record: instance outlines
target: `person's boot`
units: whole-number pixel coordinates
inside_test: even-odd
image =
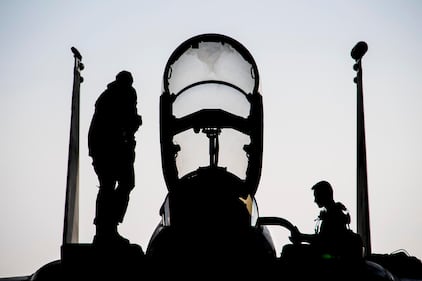
[[[123,237],[118,233],[117,228],[119,216],[116,212],[116,193],[108,189],[100,188],[97,196],[96,205],[96,215],[94,221],[96,228],[96,233],[93,240],[93,244],[98,245],[102,245],[106,246],[111,245],[129,245],[129,240]]]
[[[117,225],[116,225],[113,237],[113,243],[117,245],[121,245],[125,246],[130,244],[130,240],[120,235],[117,230]]]
[[[119,234],[117,230],[117,224],[96,224],[96,233],[93,240],[93,244],[100,246],[112,246],[129,245],[130,241]]]

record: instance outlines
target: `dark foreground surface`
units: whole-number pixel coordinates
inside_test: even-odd
[[[135,244],[107,246],[98,246],[91,244],[70,244],[62,246],[62,259],[50,263],[42,267],[26,280],[206,280],[233,278],[235,280],[357,280],[379,281],[422,280],[422,267],[420,259],[401,253],[391,255],[375,254],[366,259],[354,262],[345,262],[333,259],[310,260],[306,256],[298,259],[278,258],[270,259],[263,256],[259,257],[248,254],[249,250],[241,249],[236,249],[236,253],[227,251],[215,244],[211,243],[209,247],[184,247],[181,239],[172,249],[179,252],[168,252],[157,255],[147,255],[141,247]],[[199,250],[202,254],[198,254]]]

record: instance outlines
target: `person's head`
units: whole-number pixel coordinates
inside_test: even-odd
[[[132,74],[128,71],[124,70],[120,72],[116,75],[116,81],[118,81],[120,83],[131,85],[132,85],[133,81],[133,79]]]
[[[333,191],[332,187],[330,183],[326,181],[321,181],[317,183],[311,188],[314,192],[314,200],[318,207],[324,207],[328,204],[332,202],[333,202]]]

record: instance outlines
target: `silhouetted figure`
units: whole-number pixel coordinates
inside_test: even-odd
[[[122,222],[128,206],[130,192],[135,186],[134,164],[136,143],[134,134],[142,123],[141,117],[137,111],[137,91],[132,87],[133,79],[131,73],[127,71],[121,71],[116,76],[116,80],[107,85],[107,89],[100,95],[95,105],[95,111],[89,129],[88,140],[89,154],[93,160],[92,164],[99,180],[99,189],[96,202],[96,212],[94,222],[96,226],[96,234],[94,238],[94,244],[103,243],[107,244],[114,243],[130,243],[127,239],[120,236],[117,230],[118,224]]]
[[[292,233],[291,242],[305,242],[310,243],[315,254],[320,257],[330,258],[359,258],[363,255],[359,237],[351,231],[349,227],[350,221],[350,215],[346,207],[340,202],[335,202],[333,198],[333,190],[331,184],[326,181],[320,181],[312,187],[314,194],[314,200],[318,207],[322,209],[317,219],[315,234],[305,234],[298,232]]]

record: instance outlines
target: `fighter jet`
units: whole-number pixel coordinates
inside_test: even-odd
[[[145,250],[137,244],[101,246],[78,243],[78,215],[79,95],[81,79],[80,73],[83,69],[82,56],[76,49],[72,48],[75,60],[68,170],[63,238],[60,260],[50,262],[30,276],[4,278],[0,280],[74,280],[127,279],[166,280],[170,278],[196,279],[233,277],[238,279],[273,280],[372,280],[422,280],[420,261],[406,257],[388,264],[388,259],[372,254],[370,250],[369,212],[367,201],[366,165],[363,110],[358,127],[358,164],[358,170],[363,167],[358,189],[360,209],[358,233],[352,237],[362,239],[362,256],[354,261],[339,259],[335,257],[312,258],[301,252],[296,255],[278,255],[269,227],[275,225],[286,228],[292,233],[298,230],[294,224],[281,217],[261,217],[255,195],[259,187],[263,157],[263,98],[260,89],[260,77],[257,65],[251,53],[237,40],[222,34],[207,33],[195,36],[181,43],[171,55],[164,69],[162,89],[160,100],[160,137],[162,170],[168,192],[161,206],[156,206],[161,218]],[[362,101],[362,67],[361,60],[367,49],[366,43],[360,41],[351,52],[355,64],[358,101]],[[411,275],[396,271],[398,265],[412,270]],[[292,245],[298,249],[306,245]]]

